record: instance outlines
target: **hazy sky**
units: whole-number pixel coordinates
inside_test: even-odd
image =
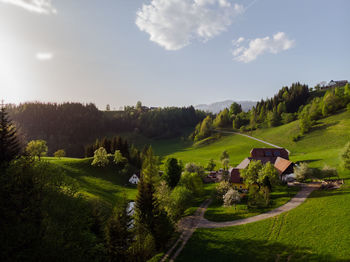
[[[139,100],[149,106],[178,106],[214,102],[228,99],[239,100],[257,100],[274,95],[278,89],[297,81],[313,86],[322,81],[350,79],[349,25],[350,1],[292,0],[90,0],[0,0],[0,96],[5,102],[44,101],[59,102],[68,101],[93,102],[101,108],[108,104],[113,108],[135,104]]]

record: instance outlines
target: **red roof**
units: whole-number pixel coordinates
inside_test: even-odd
[[[277,157],[276,162],[275,160],[274,166],[281,175],[284,171],[286,171],[288,167],[292,164],[292,162],[283,158],[279,157]]]

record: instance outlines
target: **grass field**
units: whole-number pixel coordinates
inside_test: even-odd
[[[346,143],[350,141],[350,112],[344,111],[324,119],[319,120],[315,127],[299,141],[295,142],[292,141],[292,137],[298,133],[298,121],[295,121],[286,125],[267,129],[261,129],[253,132],[253,136],[273,143],[286,148],[291,151],[291,160],[296,161],[307,161],[311,167],[319,167],[321,168],[326,164],[337,168],[340,175],[344,177],[350,176],[350,172],[342,170],[340,166],[340,153]]]
[[[315,191],[305,203],[293,210],[271,219],[241,226],[218,229],[198,229],[184,248],[177,261],[350,261],[350,186],[346,184],[340,189],[327,191]],[[346,183],[350,177],[350,172],[345,170],[341,166],[340,153],[345,144],[350,140],[350,113],[344,111],[319,121],[315,127],[298,142],[293,142],[292,137],[298,133],[298,120],[280,127],[257,130],[252,135],[272,143],[285,147],[291,151],[291,161],[307,161],[310,166],[322,168],[325,164],[336,167],[341,177],[345,178]],[[215,220],[226,220],[227,212],[220,213],[220,207],[215,207]],[[210,208],[205,216],[210,219]]]
[[[216,202],[218,201],[213,201],[211,205],[210,205],[205,213],[204,217],[211,221],[223,222],[221,221],[230,221],[249,217],[261,214],[280,206],[286,203],[299,191],[299,187],[276,186],[272,192],[270,196],[271,200],[270,206],[266,208],[254,209],[248,209],[247,204],[247,198],[243,199],[241,203],[237,204],[236,210],[232,207],[224,207],[221,203]]]
[[[315,191],[307,201],[297,208],[274,218],[240,226],[217,229],[200,229],[196,231],[176,261],[288,261],[350,261],[350,210],[349,206],[350,200],[350,187],[346,186],[341,189],[333,191]]]
[[[134,200],[137,192],[136,186],[131,186],[128,182],[129,177],[124,177],[118,174],[116,170],[110,167],[100,168],[91,166],[92,158],[79,159],[73,158],[65,158],[59,159],[50,157],[45,159],[62,169],[64,173],[78,182],[79,188],[79,192],[88,197],[93,198],[99,198],[108,202],[114,204],[125,194],[129,200]]]
[[[242,136],[236,135],[223,135],[223,137],[218,140],[211,143],[207,145],[198,147],[194,146],[186,146],[182,144],[184,146],[179,145],[177,149],[173,151],[169,154],[159,154],[160,156],[167,157],[174,157],[183,161],[183,163],[193,162],[201,165],[206,166],[211,158],[215,160],[217,167],[221,167],[220,155],[224,150],[228,151],[230,158],[230,165],[235,166],[239,164],[243,159],[249,156],[250,150],[254,147],[264,147],[265,144]],[[161,148],[168,146],[175,148],[172,144],[168,145],[166,140],[162,144],[159,140],[158,144],[152,145],[156,152],[165,152]]]

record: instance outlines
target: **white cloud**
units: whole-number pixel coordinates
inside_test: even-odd
[[[177,50],[182,48],[191,43],[194,38],[204,42],[218,35],[227,29],[232,23],[234,18],[239,14],[243,13],[244,9],[242,5],[234,4],[227,0],[153,0],[148,4],[143,4],[142,8],[137,13],[136,24],[140,30],[150,34],[150,40],[158,44],[168,50]]]
[[[0,2],[1,2],[14,5],[25,9],[28,11],[37,13],[42,14],[53,14],[57,13],[56,9],[52,6],[51,1],[52,0],[0,0]]]
[[[36,55],[36,59],[40,61],[44,61],[51,60],[53,58],[53,54],[51,53],[37,53]]]
[[[269,36],[262,38],[257,38],[249,41],[248,47],[242,46],[245,39],[241,37],[238,39],[232,41],[234,48],[232,51],[233,57],[234,55],[234,60],[241,62],[247,63],[252,61],[256,59],[260,55],[265,53],[269,53],[276,54],[289,49],[295,45],[295,40],[288,39],[288,38],[284,32],[278,32],[270,38]]]

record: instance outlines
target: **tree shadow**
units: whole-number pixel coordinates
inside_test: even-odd
[[[323,160],[324,159],[309,159],[307,160],[302,160],[294,162],[297,164],[304,163],[310,163]]]
[[[350,188],[348,187],[342,187],[338,189],[322,189],[316,190],[309,195],[308,198],[317,198],[333,196],[348,195],[350,194]]]
[[[318,130],[323,130],[335,125],[336,125],[341,121],[331,121],[333,122],[326,123],[316,122],[316,124],[312,127],[310,131],[312,132]]]
[[[218,230],[198,230],[195,233],[185,247],[185,248],[176,260],[177,262],[186,261],[194,262],[199,261],[203,262],[210,261],[218,261],[222,262],[229,261],[295,261],[305,261],[330,262],[335,261],[342,262],[349,261],[350,257],[346,259],[341,259],[331,254],[319,254],[310,247],[303,247],[292,245],[288,245],[275,241],[270,241],[266,239],[257,240],[237,238],[232,234],[224,234]]]

